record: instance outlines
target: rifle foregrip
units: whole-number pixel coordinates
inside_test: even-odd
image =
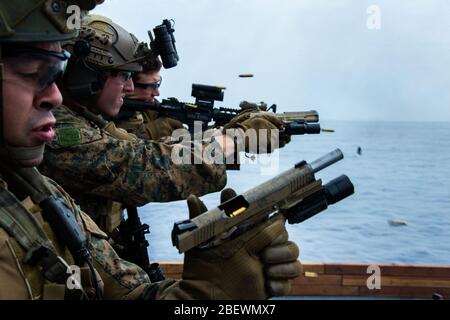
[[[294,135],[313,134],[320,134],[321,130],[320,124],[319,123],[297,122],[294,122],[287,124],[285,128],[285,132],[290,135]]]

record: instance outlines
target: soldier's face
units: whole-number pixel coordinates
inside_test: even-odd
[[[156,97],[160,96],[160,92],[159,87],[155,88],[154,84],[158,83],[161,79],[160,71],[152,73],[140,73],[136,75],[135,82],[135,87],[133,92],[127,95],[130,99],[134,99],[141,100],[148,102],[153,102]]]
[[[58,62],[52,58],[44,59],[33,58],[33,55],[25,55],[23,56],[13,57],[4,59],[4,79],[2,82],[4,96],[3,100],[4,124],[3,122],[4,138],[7,145],[18,147],[34,147],[53,140],[54,136],[53,127],[55,123],[55,119],[51,111],[54,107],[59,106],[62,102],[62,97],[60,92],[54,81],[55,80],[47,76],[53,72]],[[44,43],[32,45],[34,47],[55,52],[61,52],[61,47],[59,43]]]
[[[120,73],[116,76],[108,76],[101,93],[96,103],[96,107],[99,112],[104,115],[110,117],[114,117],[119,113],[120,109],[123,104],[124,100],[123,100],[127,93],[133,92],[134,88],[133,81],[130,79],[126,80],[125,74]]]

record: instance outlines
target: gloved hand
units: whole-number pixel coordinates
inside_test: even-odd
[[[145,128],[148,134],[150,140],[158,140],[165,137],[171,136],[173,132],[177,129],[184,128],[181,122],[175,119],[167,117],[159,117],[157,112],[153,111],[144,111],[143,115],[145,122]]]
[[[245,151],[251,153],[261,153],[265,152],[270,153],[277,147],[273,142],[278,140],[278,147],[281,148],[290,142],[290,136],[284,133],[284,126],[283,121],[273,114],[267,112],[257,111],[249,109],[250,110],[245,110],[235,117],[227,124],[223,127],[223,133],[227,133],[227,130],[232,129],[239,129],[243,138],[245,132],[250,129],[255,129],[257,141],[250,141],[250,135],[245,135]],[[261,151],[260,148],[255,149],[255,147],[259,145],[260,141],[259,136],[259,131],[263,129],[266,130],[267,149]],[[274,129],[280,130],[278,135]]]
[[[193,249],[185,253],[184,266],[182,280],[161,294],[159,294],[159,298],[180,299],[265,299],[271,296],[286,295],[290,289],[290,281],[301,274],[301,264],[297,259],[300,251],[295,243],[287,241],[288,234],[284,226],[285,221],[281,215],[276,218],[263,222],[252,229],[231,240],[226,240],[218,246],[205,249]],[[207,210],[203,202],[196,197],[191,195],[188,200],[190,219]],[[232,189],[223,190],[220,198],[223,202],[237,195]]]

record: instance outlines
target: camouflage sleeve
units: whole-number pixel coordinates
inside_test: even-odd
[[[161,286],[166,286],[176,281],[169,280],[159,283],[151,283],[147,275],[141,268],[134,264],[120,258],[109,243],[107,235],[100,229],[90,217],[79,209],[79,208],[67,193],[53,181],[49,179],[50,184],[52,185],[57,196],[63,199],[75,215],[82,229],[84,230],[88,240],[88,247],[94,261],[94,267],[99,274],[103,282],[103,297],[108,300],[115,299],[125,299],[129,300],[144,299],[155,299],[156,293],[160,290]]]
[[[56,131],[57,137],[46,149],[45,160],[40,169],[43,173],[55,180],[70,192],[85,193],[107,197],[114,201],[122,202],[127,205],[141,206],[149,202],[164,202],[184,199],[191,193],[199,196],[220,190],[226,185],[226,176],[225,165],[192,164],[176,164],[172,161],[171,154],[177,144],[170,144],[138,139],[134,142],[117,139],[102,131],[86,120],[75,115],[71,111],[59,108],[54,112],[57,119]],[[193,153],[190,146],[187,151],[192,159]]]

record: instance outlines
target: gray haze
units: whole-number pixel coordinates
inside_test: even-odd
[[[142,41],[148,41],[147,30],[159,24],[166,18],[174,18],[180,63],[175,69],[163,70],[162,98],[173,96],[185,101],[191,101],[190,88],[192,83],[227,86],[224,102],[216,105],[234,107],[242,100],[277,103],[280,111],[316,109],[324,120],[361,120],[450,121],[450,0],[333,0],[159,0],[108,0],[93,13],[106,15],[133,33]],[[381,30],[368,30],[366,23],[368,6],[374,4],[381,8]],[[242,73],[252,73],[256,77],[244,79],[237,77]]]

